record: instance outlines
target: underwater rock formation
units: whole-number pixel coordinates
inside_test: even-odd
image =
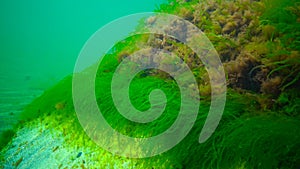
[[[299,168],[300,164],[300,113],[300,94],[299,90],[300,68],[300,11],[300,3],[296,0],[276,0],[272,1],[238,0],[219,1],[201,0],[170,0],[168,4],[163,4],[158,11],[177,15],[188,20],[204,32],[215,47],[225,68],[228,86],[227,101],[222,119],[215,133],[205,143],[199,144],[198,140],[200,132],[210,107],[209,101],[211,92],[208,75],[203,64],[192,50],[177,40],[163,35],[139,35],[128,38],[114,46],[113,53],[104,58],[103,65],[99,67],[95,82],[96,87],[95,92],[98,105],[109,124],[116,130],[125,135],[142,138],[158,135],[170,127],[175,120],[180,109],[180,95],[178,87],[171,77],[164,72],[156,70],[147,70],[139,74],[132,82],[129,92],[132,104],[139,110],[147,110],[151,106],[149,102],[149,95],[152,90],[159,88],[165,92],[168,103],[164,114],[155,121],[145,124],[137,124],[123,118],[116,109],[111,94],[111,81],[113,73],[120,62],[139,49],[146,48],[145,55],[151,53],[146,47],[153,47],[175,53],[190,67],[199,85],[201,104],[198,116],[194,126],[186,138],[169,151],[154,157],[142,159],[132,159],[117,156],[99,147],[84,132],[76,116],[72,99],[72,77],[67,77],[34,101],[25,109],[22,115],[23,121],[18,127],[18,131],[6,133],[13,138],[1,151],[1,167],[7,168],[14,167],[45,167],[45,165],[60,168],[66,167],[77,168],[197,168]],[[177,32],[183,29],[187,29],[185,24],[179,24],[179,28],[171,27],[168,31]],[[163,56],[158,56],[156,61],[147,60],[165,66],[161,60]],[[155,24],[155,18],[149,18],[144,24]],[[36,156],[48,161],[44,164],[35,160]],[[97,135],[98,139],[105,139],[113,141],[103,135]],[[183,34],[181,38],[185,40],[189,35]],[[48,147],[44,139],[51,140]]]

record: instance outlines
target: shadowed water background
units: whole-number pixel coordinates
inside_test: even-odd
[[[94,1],[87,3],[80,1],[73,1],[69,0],[59,1],[40,1],[36,0],[30,1],[0,1],[0,18],[1,22],[0,33],[1,44],[0,45],[0,85],[0,131],[10,129],[18,120],[18,116],[24,107],[45,90],[53,85],[67,75],[72,73],[75,62],[79,52],[86,41],[92,34],[104,25],[120,17],[139,12],[151,12],[157,8],[159,4],[167,1],[163,0],[148,1],[142,2],[137,0],[125,1]]]

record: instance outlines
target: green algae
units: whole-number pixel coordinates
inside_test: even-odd
[[[225,110],[219,126],[211,138],[203,144],[198,143],[199,135],[209,109],[209,101],[210,89],[204,83],[205,72],[200,62],[192,58],[191,51],[183,45],[167,38],[167,44],[159,45],[148,35],[141,35],[129,38],[117,44],[113,49],[113,53],[105,56],[98,71],[95,82],[98,105],[107,121],[114,129],[123,134],[134,137],[150,137],[161,133],[169,127],[177,116],[180,103],[179,91],[176,83],[166,75],[161,72],[142,72],[133,80],[129,90],[131,102],[138,110],[147,110],[150,106],[148,98],[150,91],[159,87],[164,91],[168,99],[168,106],[162,116],[156,120],[145,125],[133,123],[120,115],[114,106],[110,90],[110,83],[115,69],[122,59],[140,48],[149,41],[151,45],[172,49],[188,63],[200,84],[199,89],[202,96],[200,110],[195,124],[188,136],[172,149],[158,156],[144,159],[128,159],[111,154],[100,148],[85,134],[75,114],[72,99],[72,76],[67,77],[30,104],[22,114],[22,120],[26,122],[40,117],[65,134],[66,142],[70,147],[88,147],[94,151],[101,152],[106,152],[104,163],[108,163],[112,166],[126,160],[131,160],[136,168],[296,168],[300,166],[300,145],[299,92],[299,59],[298,36],[299,30],[296,21],[298,14],[294,11],[296,1],[264,1],[260,2],[236,1],[236,3],[228,1],[200,1],[178,1],[172,0],[169,5],[162,5],[158,11],[176,14],[191,21],[206,33],[218,51],[228,73],[227,79],[231,88],[228,92]],[[286,15],[283,17],[274,17],[277,10],[281,11]],[[275,9],[270,8],[280,2],[286,4]],[[103,158],[100,153],[92,160],[99,160]],[[240,11],[248,11],[251,15],[246,12],[240,15]],[[287,29],[282,29],[283,24],[287,25]],[[155,35],[155,39],[163,38]],[[255,88],[249,87],[250,82]],[[290,43],[286,40],[292,37]],[[241,25],[248,25],[242,29]],[[63,103],[64,106],[56,106]],[[255,79],[260,82],[254,83]],[[275,92],[275,88],[280,90]]]
[[[15,131],[10,129],[11,130],[7,130],[1,133],[0,140],[1,140],[0,145],[0,150],[6,146],[11,140],[15,135]]]
[[[137,168],[149,167],[175,168],[227,168],[243,166],[246,168],[260,167],[261,168],[271,168],[280,166],[282,168],[295,167],[299,160],[299,155],[297,151],[300,138],[296,136],[299,131],[299,119],[292,118],[288,116],[284,116],[270,111],[269,114],[264,113],[260,114],[259,104],[254,99],[258,96],[254,94],[242,95],[230,89],[228,93],[226,106],[222,120],[218,128],[211,138],[203,144],[199,144],[197,138],[198,138],[209,108],[209,102],[202,101],[197,120],[195,125],[188,136],[179,144],[169,151],[156,157],[141,159],[132,159]],[[143,78],[139,77],[131,83],[131,93],[142,93],[137,97],[131,97],[132,103],[142,110],[149,108],[149,101],[141,96],[148,96],[149,91],[160,86],[170,98],[168,104],[172,105],[166,109],[166,115],[151,124],[146,126],[133,123],[120,116],[114,108],[110,92],[106,92],[113,74],[109,72],[98,72],[102,76],[97,76],[96,83],[96,98],[99,99],[99,106],[108,123],[119,132],[129,136],[140,137],[147,137],[159,134],[168,128],[173,119],[177,116],[176,104],[180,104],[180,97],[173,97],[178,90],[176,90],[176,83],[149,76]],[[53,107],[55,102],[61,102],[61,97],[52,98],[53,106],[45,105],[46,107],[37,106],[34,102],[27,110],[26,115],[39,109],[43,110],[47,110],[44,115],[45,121],[52,122],[51,126],[60,126],[59,130],[63,132],[67,135],[71,134],[71,137],[66,138],[66,143],[71,146],[79,147],[83,146],[99,152],[105,151],[98,148],[93,141],[89,139],[82,129],[77,119],[73,107],[60,110],[53,110],[48,116],[49,107]],[[53,92],[59,95],[67,95],[68,87],[71,83],[71,78],[67,78],[66,80],[51,89],[41,97],[42,101],[52,96]],[[119,164],[125,158],[116,156],[110,155],[110,160],[104,162]],[[116,62],[116,59],[112,59],[112,63]],[[104,65],[104,70],[107,70]]]

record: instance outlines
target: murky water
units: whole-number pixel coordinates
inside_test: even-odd
[[[139,12],[151,12],[160,4],[167,0],[159,0],[143,2],[137,0],[125,1],[124,0],[112,1],[75,2],[70,0],[60,1],[42,1],[34,0],[29,2],[20,0],[16,1],[0,1],[0,19],[1,23],[0,32],[0,125],[0,131],[10,128],[18,120],[17,116],[24,106],[29,103],[36,97],[40,95],[43,91],[56,83],[65,76],[72,73],[75,62],[79,52],[86,41],[93,33],[104,25],[120,17]]]

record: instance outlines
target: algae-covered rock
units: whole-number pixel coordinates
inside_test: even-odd
[[[156,48],[175,53],[188,65],[198,82],[198,86],[187,86],[187,88],[199,87],[201,104],[195,124],[187,136],[172,149],[157,156],[140,159],[133,159],[119,156],[101,148],[90,138],[86,135],[85,130],[91,133],[95,132],[92,124],[81,126],[77,118],[72,99],[72,76],[68,77],[36,99],[25,109],[22,115],[22,121],[15,132],[8,132],[7,135],[13,139],[6,140],[1,151],[1,167],[40,168],[50,167],[59,168],[195,168],[294,168],[300,167],[300,113],[300,98],[299,94],[300,78],[300,49],[299,2],[295,0],[276,0],[272,1],[262,0],[229,0],[225,1],[213,0],[170,0],[168,4],[164,4],[157,10],[179,16],[191,22],[204,32],[210,40],[219,54],[225,70],[228,89],[226,106],[220,124],[212,136],[205,142],[200,144],[198,138],[210,107],[211,88],[207,71],[204,65],[196,54],[188,47],[174,38],[163,35],[138,35],[130,37],[116,44],[112,53],[104,57],[95,80],[95,96],[98,106],[109,125],[117,131],[130,137],[144,138],[159,135],[171,126],[176,120],[181,104],[180,92],[177,84],[171,76],[165,72],[157,70],[146,70],[139,73],[132,81],[129,91],[130,102],[139,110],[148,110],[151,106],[149,99],[151,91],[158,88],[162,90],[166,96],[168,103],[162,116],[150,123],[138,124],[123,118],[115,107],[111,94],[111,80],[116,67],[130,55],[143,48],[140,58],[156,53],[151,48]],[[171,59],[164,59],[165,55],[160,55],[154,60],[144,59],[168,70],[170,64],[183,66]],[[166,29],[171,32],[182,32],[186,25],[174,22],[172,27]],[[94,133],[95,139],[104,140],[108,142],[118,142],[112,137],[107,137],[105,130],[101,135]],[[145,24],[154,24],[157,20],[153,17],[147,19]],[[126,149],[126,153],[133,153],[138,150]],[[181,39],[186,39],[189,34],[181,34]]]

